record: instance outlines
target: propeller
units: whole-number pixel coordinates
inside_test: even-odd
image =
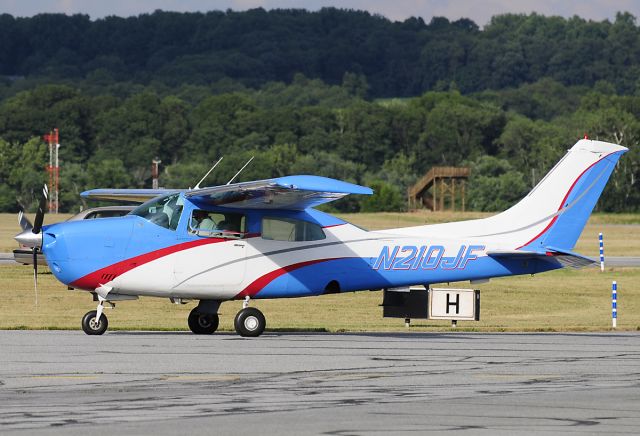
[[[32,223],[29,220],[24,214],[23,210],[20,210],[18,216],[18,222],[23,231],[27,230],[31,230],[33,227]]]
[[[35,234],[41,233],[40,232],[44,219],[45,209],[48,197],[48,188],[46,184],[43,187],[43,195],[40,199],[33,226],[32,231]]]
[[[14,237],[20,244],[31,247],[33,256],[34,280],[35,302],[37,308],[38,304],[37,275],[38,265],[37,254],[42,245],[42,238],[41,231],[45,213],[45,209],[48,197],[48,186],[45,184],[42,192],[43,194],[39,202],[33,226],[31,223],[24,215],[23,211],[19,211],[18,220],[19,224],[23,231]]]

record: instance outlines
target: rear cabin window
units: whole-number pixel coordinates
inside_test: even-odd
[[[262,220],[262,239],[281,241],[312,241],[321,240],[327,238],[321,226],[307,221],[289,218],[271,217],[264,217]]]

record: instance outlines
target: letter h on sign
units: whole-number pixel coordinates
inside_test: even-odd
[[[450,301],[450,295],[452,294],[447,293],[446,296],[446,302],[447,306],[446,308],[446,312],[447,314],[451,313],[449,311],[451,306],[455,306],[455,313],[459,315],[459,302],[460,294],[455,294],[455,302]]]

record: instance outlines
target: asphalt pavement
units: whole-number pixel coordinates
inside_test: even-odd
[[[439,434],[491,435],[500,434],[637,434],[640,428],[640,333],[530,334],[408,333],[382,334],[266,334],[256,339],[244,339],[230,333],[201,336],[179,332],[110,332],[100,337],[89,337],[78,331],[0,331],[0,434],[62,434],[66,435],[139,434],[166,435],[200,433],[208,434],[261,435],[329,434],[334,435]]]
[[[0,264],[16,264],[16,262],[14,260],[13,253],[0,253]]]

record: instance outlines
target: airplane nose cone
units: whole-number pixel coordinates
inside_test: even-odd
[[[15,236],[14,239],[19,243],[25,246],[31,247],[35,247],[40,248],[42,245],[43,236],[42,238],[42,232],[35,234],[30,229],[22,232]]]

